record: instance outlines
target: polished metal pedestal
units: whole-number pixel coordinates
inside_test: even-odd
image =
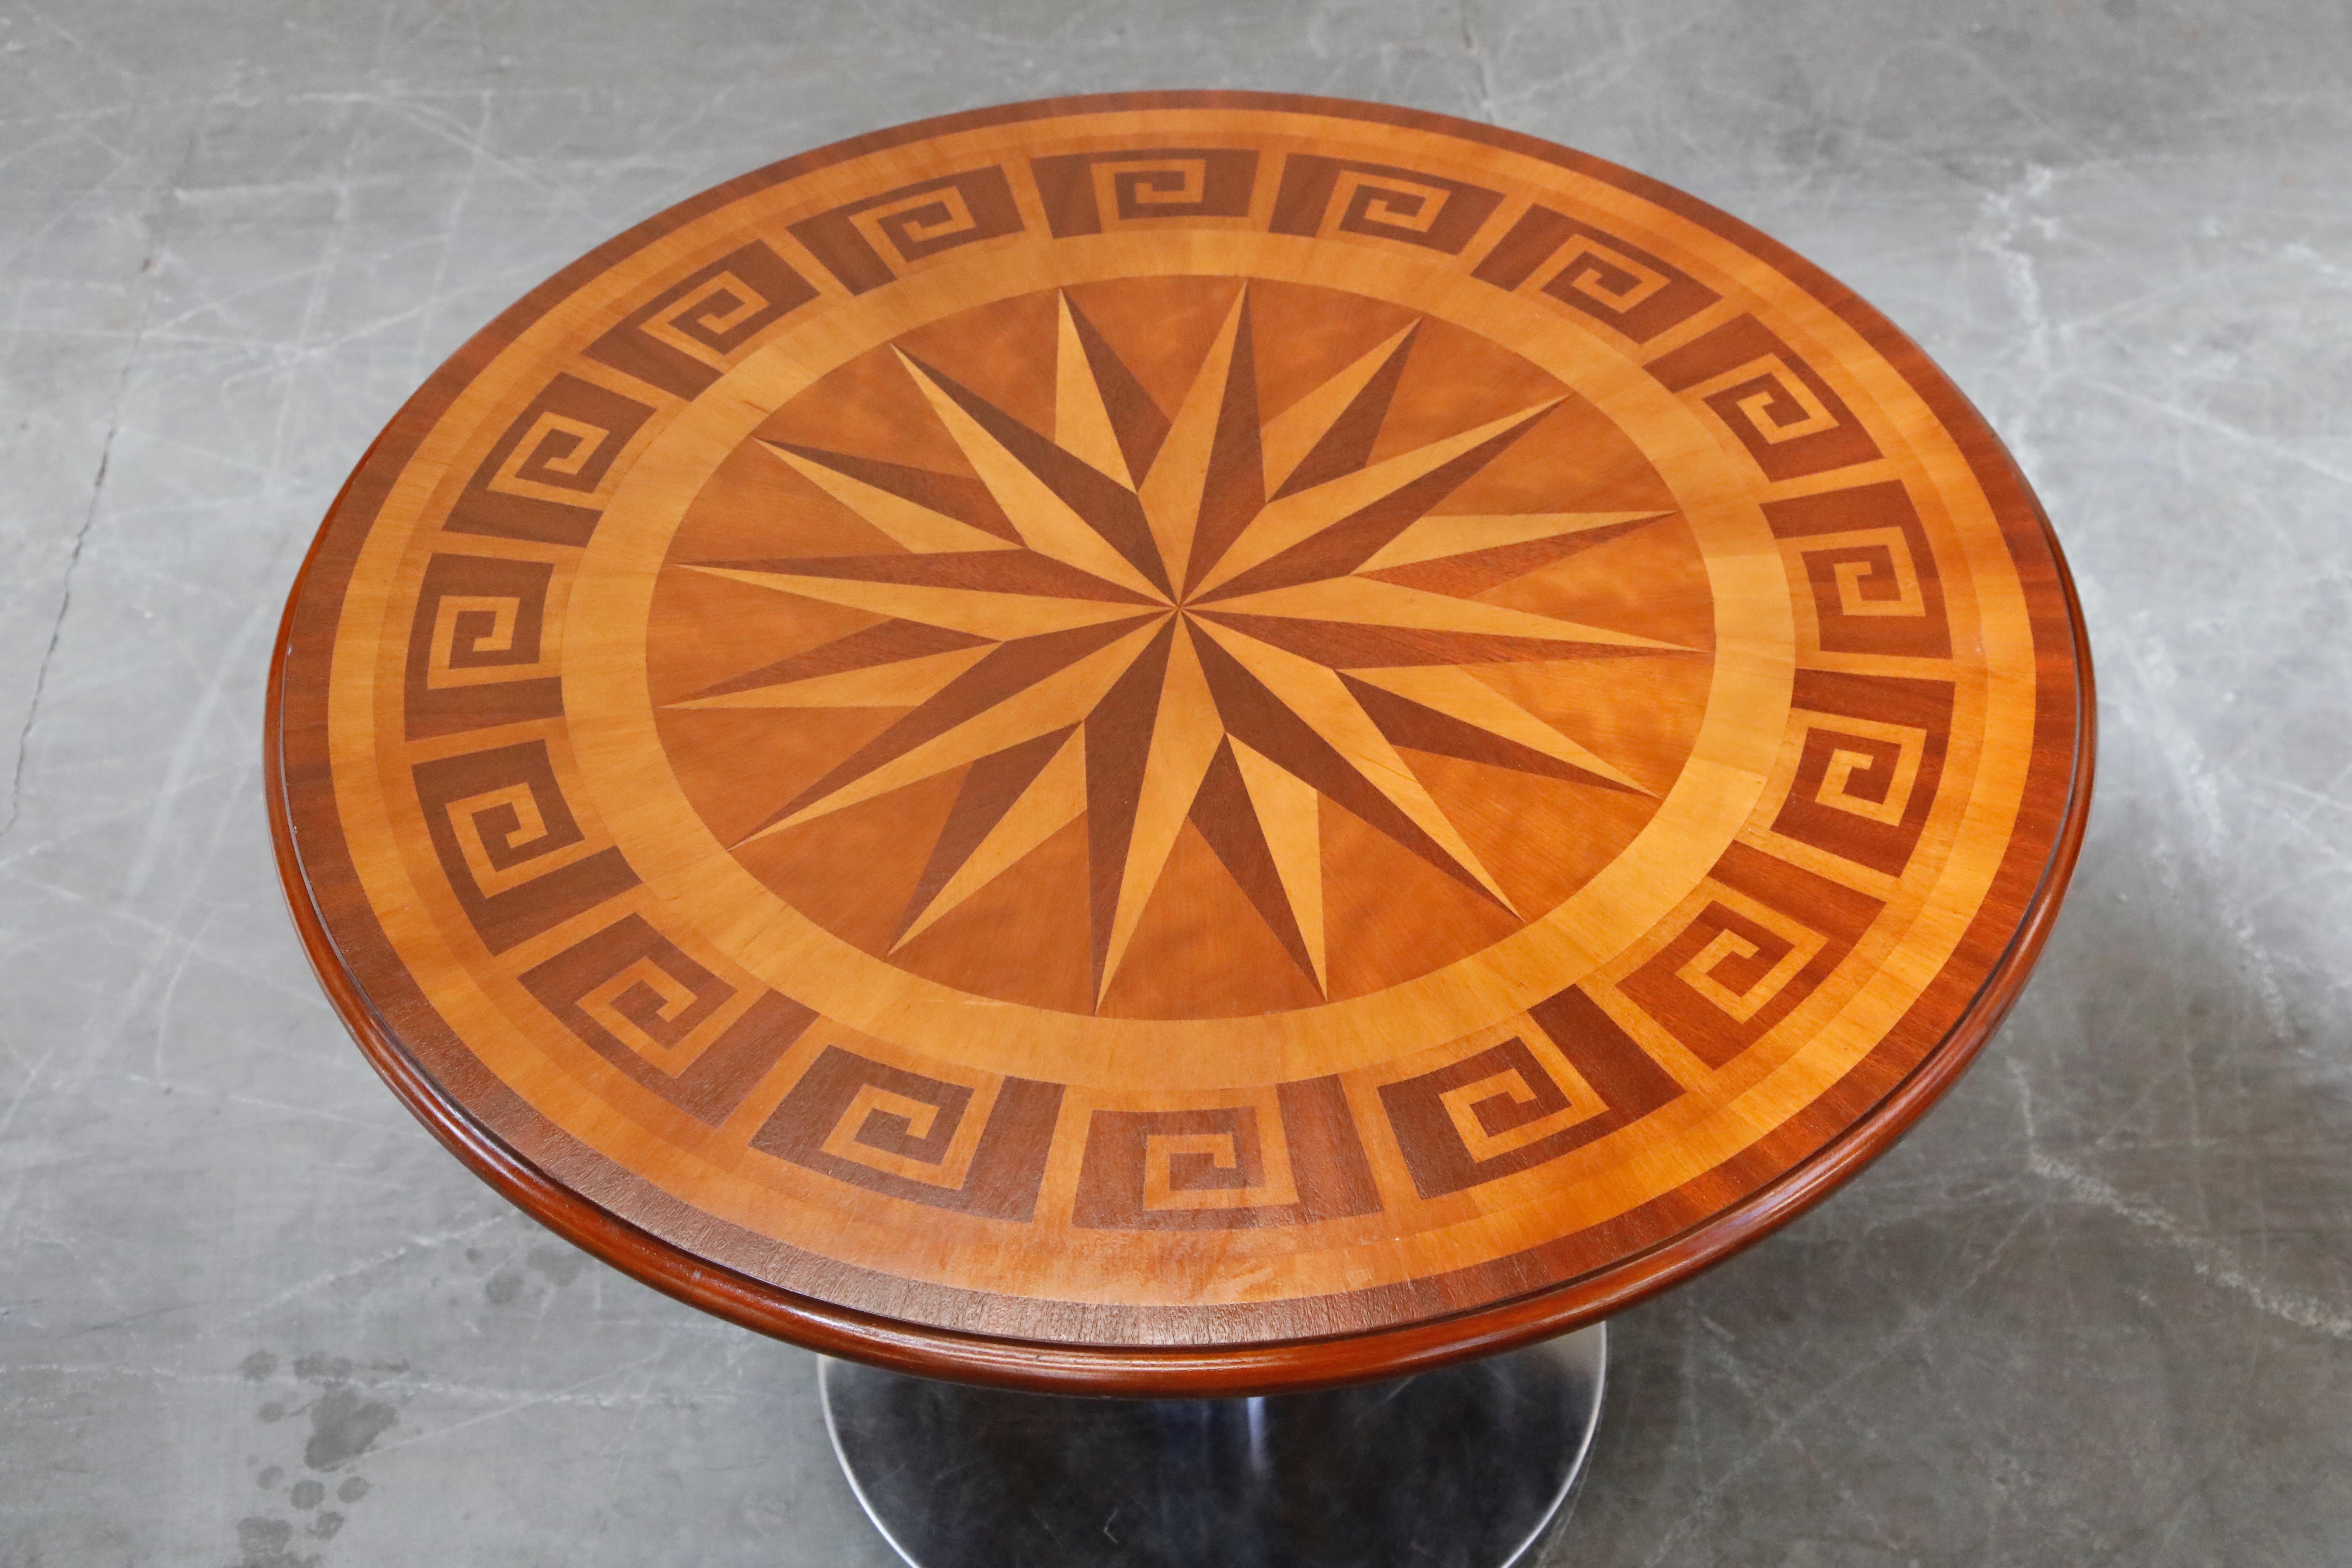
[[[916,1568],[1070,1568],[1098,1563],[1170,1568],[1496,1568],[1529,1560],[1536,1543],[1566,1514],[1592,1439],[1602,1390],[1606,1331],[1598,1325],[1537,1347],[1392,1382],[1265,1398],[1184,1400],[1097,1399],[1013,1393],[925,1379],[828,1359],[821,1368],[822,1393],[835,1449],[860,1501],[890,1543]]]

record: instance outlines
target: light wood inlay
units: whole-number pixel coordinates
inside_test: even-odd
[[[1022,105],[913,125],[778,163],[656,217],[532,292],[434,375],[367,456],[327,521],[289,607],[270,699],[273,828],[294,912],[329,991],[381,1072],[459,1155],[544,1221],[639,1277],[737,1321],[822,1348],[943,1374],[1109,1392],[1264,1390],[1396,1373],[1566,1330],[1682,1278],[1787,1220],[1896,1137],[1969,1062],[2021,986],[2072,869],[2091,775],[2090,667],[2063,563],[2032,498],[1990,432],[1912,343],[1808,263],[1696,200],[1586,156],[1490,128],[1371,105],[1246,94],[1150,94]]]

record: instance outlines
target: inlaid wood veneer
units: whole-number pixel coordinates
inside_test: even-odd
[[[328,519],[291,598],[272,676],[268,753],[277,849],[296,918],[328,990],[380,1072],[457,1154],[542,1221],[636,1276],[726,1318],[818,1348],[944,1375],[1109,1392],[1264,1390],[1403,1372],[1578,1326],[1686,1276],[1788,1219],[1886,1145],[1954,1079],[2011,1003],[2046,933],[2078,844],[2092,763],[2090,669],[2065,566],[2032,498],[1990,431],[1910,342],[1818,268],[1694,199],[1586,156],[1491,128],[1373,105],[1234,93],[1060,100],[957,116],[847,142],[742,177],[644,223],[533,290],[437,371],[369,451]]]

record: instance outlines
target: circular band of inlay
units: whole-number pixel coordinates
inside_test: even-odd
[[[1303,98],[1167,93],[1050,102],[951,117],[838,145],[733,181],[619,237],[517,304],[431,379],[360,465],[294,590],[270,693],[273,825],[294,911],[331,994],[380,1070],[458,1153],[549,1224],[656,1285],[771,1333],[921,1371],[1108,1391],[1270,1388],[1401,1371],[1573,1327],[1701,1267],[1796,1213],[1900,1132],[1968,1062],[2021,985],[2069,873],[2089,790],[2089,665],[2062,558],[1998,441],[1911,343],[1815,268],[1693,199],[1575,153],[1434,115]]]

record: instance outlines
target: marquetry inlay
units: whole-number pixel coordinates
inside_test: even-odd
[[[280,861],[329,988],[394,1086],[470,1161],[548,1221],[662,1286],[772,1332],[941,1371],[1118,1387],[1272,1384],[1398,1367],[1591,1318],[1760,1234],[1895,1136],[1968,1060],[2021,984],[2070,866],[2088,783],[2087,665],[2057,548],[1999,443],[1913,345],[1818,270],[1696,201],[1572,152],[1437,117],[1327,100],[1180,94],[1051,102],[940,120],[821,151],[735,181],[639,226],[531,294],[446,365],[392,425],[331,515],[290,606],[272,720]]]

